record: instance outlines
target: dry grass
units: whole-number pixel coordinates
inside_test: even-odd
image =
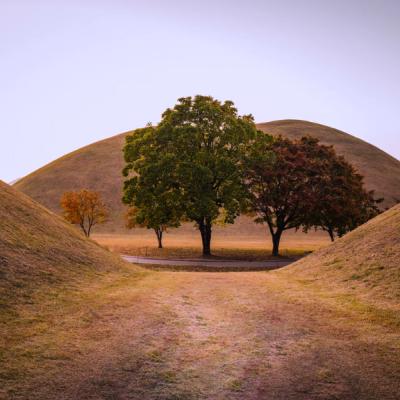
[[[63,348],[66,335],[65,328],[73,330],[80,326],[84,326],[92,319],[91,308],[103,303],[108,293],[127,279],[132,283],[147,274],[139,268],[123,262],[120,258],[104,249],[91,240],[87,240],[80,232],[23,194],[0,181],[0,366],[0,398],[14,398],[14,384],[18,386],[28,380],[33,372],[38,373],[54,361],[72,359],[72,348]],[[92,304],[86,309],[86,303]]]
[[[50,382],[60,375],[64,364],[77,360],[82,353],[87,355],[96,350],[96,345],[101,338],[110,336],[112,327],[103,324],[106,315],[118,315],[119,311],[136,300],[135,285],[147,274],[134,268],[119,268],[118,270],[94,274],[82,273],[78,280],[73,279],[62,284],[48,285],[42,284],[29,297],[29,301],[12,301],[13,315],[1,313],[0,369],[0,397],[5,399],[20,398],[28,399],[35,398],[31,391],[35,391],[36,384],[40,387],[44,384],[35,382],[45,376]],[[112,303],[120,287],[124,287],[124,298],[118,298],[117,304]]]
[[[135,229],[129,234],[97,234],[92,237],[98,243],[114,252],[123,254],[158,257],[163,258],[188,258],[201,256],[201,242],[199,232],[192,230],[183,233],[177,229],[165,234],[163,249],[158,249],[154,232],[144,229]],[[256,236],[226,236],[224,230],[220,229],[215,232],[212,243],[212,251],[214,256],[234,259],[261,260],[271,258],[271,251],[272,247],[270,236],[263,232]],[[330,239],[324,232],[311,232],[307,234],[292,231],[285,233],[282,240],[281,255],[285,257],[301,256],[327,245]]]
[[[118,268],[123,268],[125,264],[116,256],[102,248],[93,241],[84,238],[78,230],[64,221],[23,194],[0,181],[0,256],[1,274],[0,288],[1,300],[10,303],[10,298],[25,298],[28,302],[32,292],[38,290],[41,285],[52,285],[79,280],[83,274],[94,275],[108,272]]]
[[[1,257],[0,356],[0,398],[9,400],[150,399],[312,399],[396,399],[400,390],[400,316],[398,292],[399,278],[398,272],[400,205],[332,245],[321,249],[290,267],[270,272],[221,273],[160,272],[148,271],[126,264],[26,197],[0,182],[0,253]],[[377,285],[368,289],[365,282],[348,284],[348,279],[369,270],[371,262],[379,262],[381,267],[367,276]],[[339,257],[345,265],[337,267]]]
[[[337,241],[332,245],[318,251],[304,259],[299,261],[283,273],[321,286],[324,291],[327,286],[332,290],[344,291],[346,293],[355,293],[360,301],[364,301],[373,306],[379,305],[400,311],[400,205],[397,205]]]
[[[262,273],[175,273],[149,272],[145,274],[118,271],[95,280],[85,279],[72,290],[59,290],[51,296],[43,293],[39,302],[23,308],[18,319],[8,325],[6,332],[7,345],[2,352],[0,396],[9,399],[114,399],[118,398],[143,399],[291,399],[395,399],[399,390],[400,368],[399,327],[392,320],[377,318],[379,312],[352,307],[327,290],[321,292],[313,285],[305,285],[292,278],[284,278],[276,272]]]
[[[83,280],[96,280],[118,271],[122,272],[128,269],[138,270],[125,263],[118,257],[102,248],[93,241],[85,239],[79,231],[21,193],[0,181],[0,311],[2,334],[4,328],[19,322],[24,312],[46,296],[52,301],[65,291],[72,291]],[[7,335],[1,334],[1,346],[3,350],[8,348]]]
[[[106,225],[97,227],[96,232],[113,233],[119,233],[124,232],[124,219],[125,207],[121,202],[121,195],[123,178],[121,172],[123,165],[122,149],[126,132],[102,141],[97,142],[66,155],[23,178],[16,183],[15,187],[28,195],[54,212],[60,212],[59,202],[63,192],[85,188],[100,192],[103,198],[108,204],[111,212],[110,221]],[[324,143],[333,144],[339,153],[344,155],[349,161],[353,163],[366,178],[366,182],[369,189],[375,189],[378,195],[386,198],[386,205],[391,206],[395,199],[400,199],[400,162],[377,148],[363,141],[345,133],[326,126],[305,121],[293,120],[284,120],[258,124],[259,128],[269,133],[292,137],[300,137],[308,134],[320,138]],[[249,218],[240,218],[233,227],[228,227],[225,232],[226,236],[233,239],[237,236],[241,237],[253,232],[261,232],[261,228],[256,226]],[[183,235],[187,233],[187,228],[180,229]]]

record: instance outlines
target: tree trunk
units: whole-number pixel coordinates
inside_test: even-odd
[[[212,226],[211,221],[205,219],[203,220],[202,220],[198,223],[200,232],[201,234],[203,250],[203,255],[206,256],[210,256],[211,254],[211,246]]]
[[[162,241],[163,232],[162,229],[157,228],[153,230],[155,231],[157,238],[158,244],[158,248],[163,248]]]
[[[87,232],[87,231],[84,224],[82,223],[80,223],[80,226],[85,236],[88,237],[90,236],[90,232]]]
[[[279,248],[282,232],[283,234],[283,231],[278,229],[276,232],[272,233],[272,238],[273,246],[272,255],[275,256],[279,256]]]
[[[328,232],[331,240],[333,243],[335,238],[334,236],[334,233],[332,229],[328,228]]]
[[[88,227],[87,232],[87,237],[90,237],[91,231],[93,225],[91,223]]]

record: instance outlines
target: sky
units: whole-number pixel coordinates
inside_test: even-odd
[[[400,2],[396,0],[263,0],[141,0],[0,0],[0,179],[10,182],[77,148],[118,133],[143,126],[148,122],[157,123],[164,109],[173,106],[180,97],[201,94],[234,101],[240,114],[252,113],[257,122],[291,118],[308,120],[328,125],[352,134],[379,147],[395,157],[400,158]]]

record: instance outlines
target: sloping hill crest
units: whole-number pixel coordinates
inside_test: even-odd
[[[375,190],[377,195],[385,199],[384,204],[389,207],[400,201],[400,161],[373,145],[354,136],[334,128],[308,121],[294,120],[289,119],[258,124],[259,129],[274,135],[281,135],[288,138],[295,139],[305,135],[310,135],[319,139],[324,144],[329,145],[333,145],[338,154],[343,155],[348,161],[354,165],[357,169],[365,178],[366,186],[371,190]]]

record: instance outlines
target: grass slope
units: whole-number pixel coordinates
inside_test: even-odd
[[[3,317],[8,313],[13,317],[16,307],[25,302],[30,302],[35,293],[64,285],[70,286],[88,276],[94,279],[99,275],[112,271],[126,268],[126,264],[113,254],[104,249],[92,241],[85,238],[78,230],[19,191],[0,181],[0,311]]]
[[[122,179],[121,172],[123,165],[122,149],[127,132],[89,145],[58,159],[18,181],[14,186],[54,212],[60,212],[59,202],[62,195],[65,191],[87,188],[100,192],[109,205],[111,212],[110,220],[106,225],[97,227],[95,232],[120,232],[124,230],[123,216],[126,209],[121,202]],[[348,160],[354,164],[365,177],[368,188],[376,190],[378,195],[385,197],[387,206],[392,205],[395,198],[400,198],[400,162],[377,148],[363,141],[345,133],[329,127],[305,121],[293,120],[283,120],[260,124],[257,126],[266,132],[291,137],[300,137],[307,134],[320,138],[324,143],[333,144],[339,153],[344,155]],[[253,233],[262,237],[266,234],[264,229],[252,223],[249,218],[244,217],[239,219],[234,227],[228,227],[226,231],[228,236],[247,235]],[[190,229],[182,228],[185,235],[198,235]]]
[[[87,309],[83,314],[82,309],[87,298],[95,299],[104,294],[105,282],[114,282],[129,278],[135,281],[141,276],[141,269],[122,261],[119,257],[86,238],[74,227],[66,223],[62,219],[14,188],[0,181],[0,398],[14,398],[14,385],[21,385],[36,368],[40,372],[40,365],[46,358],[53,359],[65,357],[56,353],[57,341],[63,339],[52,337],[52,343],[41,341],[40,335],[61,321],[58,320],[74,310],[77,325],[91,316]],[[104,289],[93,292],[99,285]],[[89,287],[92,291],[88,296]]]
[[[319,250],[286,269],[283,273],[292,275],[299,279],[303,279],[309,283],[314,282],[325,288],[329,287],[333,289],[356,295],[363,300],[392,308],[400,312],[400,205],[396,205],[389,210],[349,233],[329,246]],[[398,320],[400,324],[400,314]]]

